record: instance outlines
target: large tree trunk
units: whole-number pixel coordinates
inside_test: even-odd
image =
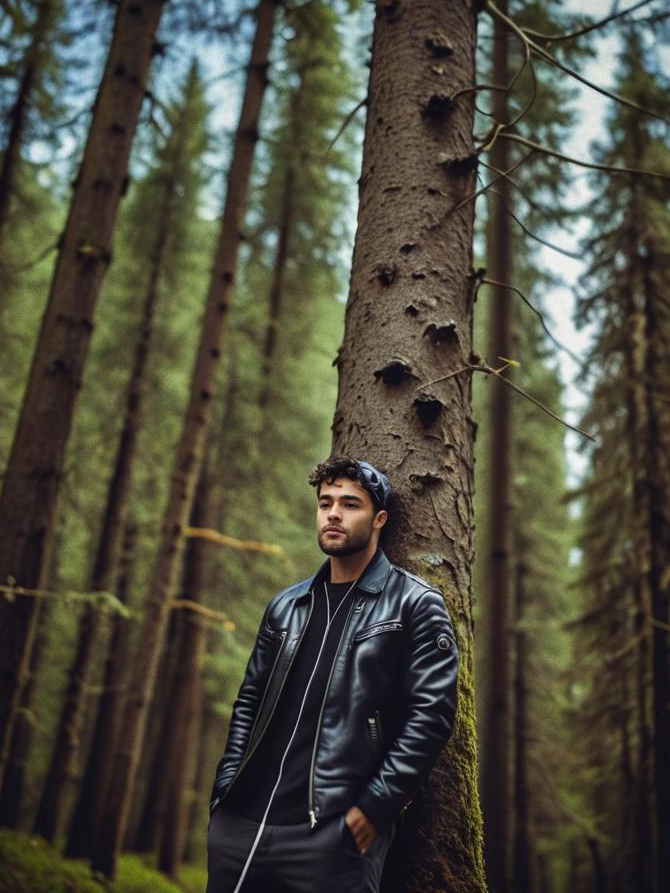
[[[79,787],[78,796],[71,819],[66,848],[66,857],[75,858],[91,856],[106,807],[106,797],[125,698],[125,685],[130,654],[130,621],[118,613],[113,620],[104,674],[102,695],[97,706],[97,713],[86,765]],[[130,576],[135,559],[137,528],[136,523],[126,523],[115,590],[120,601],[127,602],[130,589]]]
[[[392,560],[422,575],[442,590],[456,630],[461,656],[458,711],[455,732],[425,787],[408,811],[406,824],[391,850],[383,880],[383,891],[473,893],[485,890],[481,818],[478,801],[474,709],[471,568],[473,557],[473,424],[471,412],[471,353],[473,296],[472,251],[474,171],[472,93],[450,100],[456,90],[474,84],[475,4],[467,0],[410,0],[390,2],[378,0],[374,31],[358,221],[343,346],[338,357],[339,393],[333,427],[335,452],[371,459],[389,474],[397,496],[386,544]]]
[[[487,879],[491,893],[505,893],[508,884],[507,871],[510,834],[510,769],[509,746],[511,734],[509,668],[510,641],[508,629],[511,573],[510,562],[511,497],[510,470],[511,421],[510,416],[510,388],[499,381],[492,381],[488,462],[490,487],[488,498],[486,596],[483,601],[486,618],[484,705],[481,758],[481,789],[485,834],[484,849]],[[511,199],[509,182],[503,177],[491,195],[487,258],[490,278],[498,283],[511,283],[512,259],[509,210]],[[490,295],[489,364],[499,365],[499,357],[511,357],[511,292],[507,288],[492,286]],[[508,84],[508,28],[496,17],[494,26],[493,83]],[[490,162],[495,169],[505,171],[509,169],[509,141],[498,138],[491,149]],[[508,120],[507,93],[498,90],[494,94],[494,118],[503,124]],[[500,9],[506,15],[508,0],[501,0]]]
[[[7,142],[3,149],[2,161],[0,163],[0,247],[8,217],[10,203],[13,193],[25,128],[34,86],[40,70],[40,65],[45,45],[45,38],[52,21],[54,10],[54,0],[43,0],[39,5],[36,19],[33,27],[31,43],[26,52],[23,72],[17,92],[16,99],[9,112],[7,119],[9,123]]]
[[[156,228],[144,301],[141,327],[126,397],[126,411],[113,473],[109,483],[102,527],[90,585],[92,591],[110,590],[125,517],[142,411],[145,372],[150,346],[161,274],[165,263],[174,202],[176,179],[174,170],[172,176],[164,181],[163,195],[159,205]],[[52,842],[58,833],[64,798],[71,779],[75,777],[91,678],[100,646],[103,617],[95,605],[83,607],[79,628],[77,651],[72,666],[55,742],[33,831]]]
[[[161,540],[152,573],[142,623],[141,644],[135,656],[122,731],[114,765],[115,784],[108,794],[105,819],[93,862],[94,866],[110,876],[114,875],[125,828],[146,721],[147,710],[156,681],[156,670],[164,639],[170,600],[174,590],[187,522],[201,463],[205,435],[210,421],[212,393],[221,352],[221,344],[235,277],[240,233],[246,201],[261,104],[267,81],[268,55],[277,0],[261,0],[257,10],[257,24],[247,81],[228,179],[219,245],[213,268],[190,390],[190,396],[172,475],[169,496],[163,520]]]
[[[60,246],[47,306],[35,350],[32,365],[0,497],[0,581],[12,580],[27,588],[42,588],[51,544],[56,502],[64,471],[64,459],[94,323],[94,313],[103,278],[111,256],[111,241],[119,204],[126,185],[128,157],[139,114],[164,0],[122,0],[119,7],[112,42],[96,101],[89,134]],[[38,598],[19,598],[13,605],[4,600],[0,606],[0,727],[3,731],[0,767],[2,773],[16,709],[29,660],[39,605]]]

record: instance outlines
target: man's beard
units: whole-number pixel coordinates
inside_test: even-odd
[[[325,554],[333,556],[347,556],[355,554],[364,550],[368,545],[372,536],[372,524],[368,530],[352,535],[345,535],[344,540],[340,539],[334,542],[329,542],[325,540],[325,534],[319,534],[318,539],[319,546]]]

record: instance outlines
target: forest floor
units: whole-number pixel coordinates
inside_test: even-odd
[[[171,881],[148,865],[139,855],[123,855],[120,860],[116,879],[111,881],[92,871],[86,860],[67,860],[56,850],[40,838],[4,829],[0,829],[0,893],[201,893],[206,884],[206,870],[200,866],[183,866],[180,872],[178,882]]]

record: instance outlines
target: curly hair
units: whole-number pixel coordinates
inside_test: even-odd
[[[383,507],[377,493],[372,490],[364,474],[355,460],[346,456],[333,456],[318,464],[309,476],[308,483],[315,488],[319,495],[321,486],[325,482],[331,484],[338,478],[343,477],[358,481],[363,488],[370,494],[374,506],[378,510]]]

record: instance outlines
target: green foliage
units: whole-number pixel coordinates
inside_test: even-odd
[[[87,863],[77,860],[66,860],[54,848],[38,838],[0,828],[0,893],[200,893],[206,882],[205,869],[194,866],[184,866],[180,874],[178,883],[174,883],[146,864],[139,856],[128,855],[121,857],[116,880],[110,881],[91,870]]]

